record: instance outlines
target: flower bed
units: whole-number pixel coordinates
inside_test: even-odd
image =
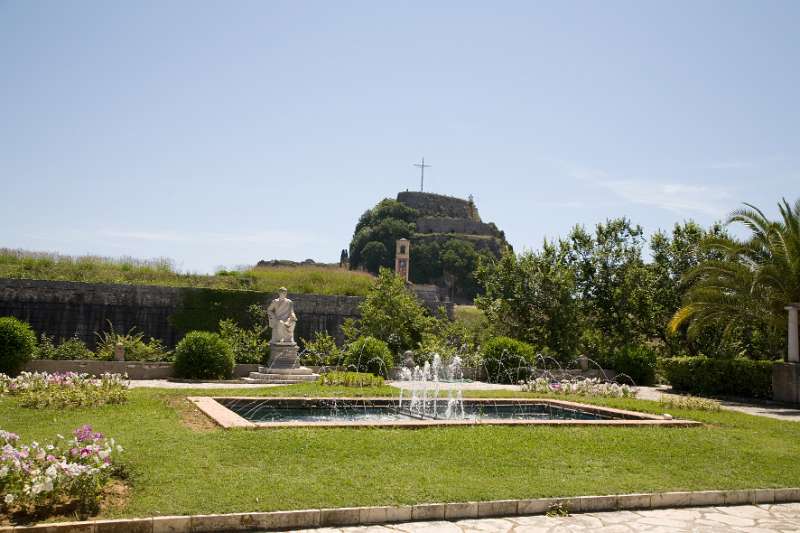
[[[7,394],[17,397],[20,406],[34,408],[57,407],[77,407],[124,403],[127,399],[128,388],[126,375],[116,374],[103,374],[98,378],[94,378],[89,375],[71,372],[50,374],[45,372],[23,372],[14,379],[0,373],[0,395]]]
[[[635,390],[631,387],[627,385],[607,382],[596,378],[591,378],[576,380],[566,380],[556,381],[541,377],[527,382],[523,386],[523,390],[528,392],[547,393],[551,393],[565,395],[571,394],[576,395],[600,397],[633,398],[636,394]]]
[[[0,429],[0,495],[0,508],[9,514],[13,512],[27,512],[60,504],[77,502],[81,515],[97,510],[99,495],[112,474],[116,455],[122,452],[122,447],[87,425],[74,431],[70,440],[60,435],[51,443],[43,444],[34,441],[29,444],[20,444],[18,435]]]

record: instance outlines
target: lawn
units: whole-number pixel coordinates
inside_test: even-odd
[[[732,412],[669,411],[675,416],[703,421],[707,425],[693,428],[535,427],[459,427],[410,430],[394,429],[320,429],[224,430],[213,427],[182,398],[188,395],[210,395],[208,390],[133,389],[127,405],[71,410],[30,410],[17,407],[11,398],[0,399],[0,428],[20,433],[24,440],[45,440],[86,423],[117,439],[126,448],[124,459],[132,491],[126,506],[105,511],[107,517],[214,513],[330,507],[662,491],[800,486],[800,423],[785,422]],[[269,389],[225,391],[224,395],[389,395],[397,392],[389,387],[363,390],[325,387],[313,384]],[[616,399],[590,402],[657,413],[664,412],[656,402]],[[509,396],[503,391],[477,394],[481,396]]]

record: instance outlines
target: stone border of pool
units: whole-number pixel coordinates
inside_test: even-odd
[[[682,427],[701,426],[700,422],[678,419],[666,418],[662,416],[553,399],[519,398],[471,398],[467,401],[478,403],[492,403],[505,400],[523,403],[541,403],[616,417],[611,420],[528,420],[486,419],[478,421],[468,420],[409,420],[378,422],[373,421],[365,422],[251,422],[240,416],[216,400],[265,400],[279,402],[300,403],[304,402],[315,403],[322,401],[342,401],[369,402],[375,404],[387,404],[397,402],[394,398],[352,397],[327,397],[309,398],[287,397],[225,397],[193,396],[186,398],[214,422],[224,428],[248,428],[252,429],[313,427],[326,428],[360,427],[379,428],[418,428],[448,426],[503,425],[514,426],[526,425],[553,426],[649,426]]]
[[[765,504],[800,502],[800,488],[782,488],[778,489],[751,489],[724,491],[716,490],[705,491],[652,493],[488,501],[478,502],[432,503],[404,506],[386,506],[314,509],[287,511],[158,517],[41,524],[30,526],[0,526],[0,533],[198,533],[264,530],[286,530],[317,527],[369,525],[430,520],[451,520],[544,514],[550,507],[560,504],[574,513],[734,505]]]

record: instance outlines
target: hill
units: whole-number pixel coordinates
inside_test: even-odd
[[[350,269],[361,269],[375,273],[381,266],[394,268],[396,239],[404,238],[412,240],[410,280],[418,284],[434,284],[443,289],[454,300],[472,300],[478,289],[473,275],[480,256],[497,258],[509,246],[502,231],[493,223],[484,223],[473,200],[429,193],[405,191],[398,194],[396,200],[384,199],[361,216],[356,226],[349,248]]]

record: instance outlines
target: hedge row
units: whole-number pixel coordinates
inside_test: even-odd
[[[741,359],[714,359],[703,356],[698,357],[678,357],[660,360],[662,371],[674,389],[695,394],[708,395],[726,395],[759,398],[772,398],[772,361]]]

